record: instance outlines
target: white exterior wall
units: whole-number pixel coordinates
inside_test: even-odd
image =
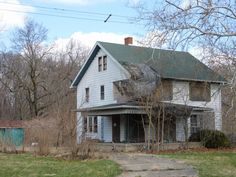
[[[117,103],[117,99],[116,101],[113,94],[113,82],[116,81],[126,79],[129,77],[129,74],[120,66],[116,60],[114,60],[107,54],[104,51],[100,50],[97,54],[84,75],[77,87],[77,109],[84,108],[94,107],[99,106],[110,104]],[[112,118],[109,116],[102,117],[98,116],[98,133],[94,134],[95,133],[87,133],[85,136],[102,140],[106,142],[112,142]],[[107,55],[107,70],[98,72],[98,57],[102,56]],[[80,143],[80,138],[82,134],[83,126],[83,121],[79,121],[77,125],[77,142]],[[100,86],[104,84],[105,92],[105,99],[103,100],[100,99]],[[89,102],[85,102],[85,88],[89,88]],[[77,120],[82,120],[79,112],[77,115]],[[103,131],[103,137],[101,136]],[[102,125],[102,120],[103,122],[103,128]]]
[[[177,119],[176,117],[176,141],[185,141],[185,132],[184,125],[185,123],[183,118],[178,117]]]
[[[77,108],[86,108],[105,105],[115,103],[118,101],[114,100],[113,92],[113,82],[116,81],[126,79],[128,78],[128,75],[125,73],[123,68],[115,61],[101,50],[100,50],[91,64],[84,75],[77,87]],[[98,57],[101,56],[105,56],[103,55],[107,55],[107,70],[98,72]],[[100,86],[104,84],[105,92],[105,99],[103,100],[100,99]],[[89,88],[89,102],[85,102],[85,88]]]
[[[104,122],[103,129],[103,139],[101,139],[105,142],[112,142],[112,117],[110,116],[104,116],[102,117],[103,119],[103,124]]]
[[[221,94],[220,85],[218,84],[211,84],[211,100],[210,102],[198,101],[193,101],[189,100],[189,82],[179,81],[173,81],[173,99],[170,103],[179,104],[193,106],[200,107],[209,108],[213,109],[215,116],[215,129],[220,130],[222,129],[221,100]],[[182,121],[177,120],[176,123],[176,139],[177,141],[181,141],[185,139],[184,134],[180,133],[180,132],[184,131],[183,126],[179,125],[182,124]]]
[[[76,139],[77,137],[77,143],[81,143],[82,139],[81,136],[82,138],[83,132],[83,119],[80,112],[78,112],[77,115],[77,134]]]
[[[100,50],[97,54],[89,67],[80,82],[77,87],[77,109],[84,108],[94,107],[99,106],[110,104],[117,103],[117,100],[115,100],[113,92],[113,82],[116,81],[126,79],[130,77],[129,75],[116,60],[114,60],[107,54],[104,51]],[[212,108],[215,114],[215,128],[220,131],[222,127],[221,110],[221,98],[220,85],[216,84],[211,84],[211,93],[212,97],[210,102],[192,101],[189,100],[189,82],[185,81],[173,81],[173,100],[169,102],[176,104],[188,105],[192,106]],[[98,133],[87,133],[86,137],[96,138],[104,141],[105,142],[112,142],[112,120],[111,116],[98,116]],[[176,120],[176,137],[177,141],[182,141],[185,139],[184,134],[183,120]],[[82,134],[83,128],[83,123],[80,112],[77,115],[77,140],[78,144],[81,140],[80,138]],[[98,72],[98,57],[107,55],[107,70]],[[120,124],[120,135],[121,141],[125,140],[125,122],[121,117]],[[104,84],[105,92],[105,99],[103,100],[100,99],[100,86]],[[89,102],[85,102],[85,88],[89,88]]]
[[[101,131],[99,131],[102,127],[101,118],[99,115],[97,118],[97,131],[98,129],[97,133],[91,132],[84,132],[84,117],[82,117],[80,112],[78,112],[77,115],[77,143],[80,143],[82,139],[82,134],[86,140],[86,138],[89,138],[96,139],[100,139],[101,141]]]

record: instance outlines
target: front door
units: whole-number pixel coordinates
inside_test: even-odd
[[[112,138],[113,142],[118,143],[116,142],[120,142],[120,116],[118,115],[113,115],[112,118]]]

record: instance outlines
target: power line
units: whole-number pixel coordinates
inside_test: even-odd
[[[108,13],[104,13],[88,11],[82,11],[70,9],[59,8],[55,7],[50,7],[42,6],[34,5],[22,4],[24,3],[19,4],[7,2],[1,2],[0,0],[0,3],[5,4],[15,5],[18,6],[33,7],[41,9],[50,10],[58,11],[69,12],[81,14],[99,15],[103,16],[107,16],[110,14]],[[117,17],[129,19],[134,19],[136,18],[131,16],[127,16],[114,14],[111,16],[116,17]]]
[[[27,13],[37,15],[49,16],[56,17],[67,18],[69,19],[84,20],[97,21],[104,22],[104,19],[92,18],[79,17],[71,16],[62,15],[50,14],[46,13],[30,12],[17,10],[3,9],[0,8],[0,10],[5,11],[20,13]],[[132,22],[127,22],[121,21],[111,20],[109,22],[116,23],[131,24],[135,24]]]

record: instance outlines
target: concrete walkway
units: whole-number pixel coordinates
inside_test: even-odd
[[[111,160],[113,160],[117,163],[121,165],[123,172],[119,177],[197,177],[198,175],[196,170],[191,166],[187,165],[180,161],[170,159],[166,158],[160,158],[153,155],[143,154],[132,154],[122,153],[118,153],[116,154],[112,154],[111,156]]]

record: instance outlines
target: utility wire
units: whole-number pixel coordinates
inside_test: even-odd
[[[89,11],[91,12],[87,11],[82,11],[70,9],[59,8],[55,7],[50,7],[42,6],[34,5],[22,4],[24,3],[19,4],[7,2],[1,2],[0,0],[0,4],[7,4],[19,6],[32,7],[38,8],[40,9],[51,10],[58,11],[69,12],[81,14],[99,15],[103,16],[107,16],[110,14],[105,13],[95,12]],[[122,15],[112,14],[113,17],[117,17],[129,19],[135,19],[135,17],[130,16],[126,16]]]
[[[49,16],[58,17],[71,19],[82,20],[98,21],[104,22],[104,19],[94,18],[77,17],[75,16],[59,15],[46,13],[30,12],[17,10],[3,9],[0,8],[0,10],[5,11],[20,13],[27,13],[37,15]],[[116,23],[131,24],[135,24],[132,22],[127,22],[121,21],[111,20],[109,22]]]

